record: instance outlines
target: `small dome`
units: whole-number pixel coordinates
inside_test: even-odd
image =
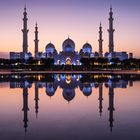
[[[53,83],[48,83],[46,86],[46,94],[51,97],[52,96],[54,95],[57,88]]]
[[[88,43],[86,43],[84,44],[82,49],[85,54],[86,52],[91,53],[92,51],[92,46]]]
[[[99,53],[97,52],[95,52],[95,57],[98,57],[99,55]]]
[[[92,88],[90,84],[88,83],[84,83],[86,84],[81,84],[80,87],[81,92],[82,91],[85,96],[90,96],[92,93]]]
[[[91,48],[92,50],[92,46],[88,43],[85,43],[83,46],[83,48]]]
[[[55,46],[51,43],[50,43],[46,45],[46,49],[52,48],[50,49],[55,49]]]
[[[67,52],[71,52],[75,51],[75,45],[74,41],[69,38],[65,40],[62,45],[63,49],[63,51]]]
[[[46,49],[46,53],[49,54],[49,53],[52,54],[55,52],[57,52],[54,45],[52,43],[48,43],[50,44],[47,44]]]
[[[92,93],[92,88],[90,87],[84,87],[83,90],[82,90],[84,95],[86,96],[90,96]]]

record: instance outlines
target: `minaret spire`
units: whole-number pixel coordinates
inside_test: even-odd
[[[24,8],[24,14],[23,12],[24,17],[23,18],[23,30],[22,28],[23,36],[23,51],[24,55],[26,53],[28,53],[28,34],[29,30],[27,28],[27,24],[28,18],[27,17],[26,4]]]
[[[26,4],[24,7],[24,12],[26,12]]]
[[[110,11],[112,11],[112,5],[110,5]]]
[[[99,33],[99,41],[98,39],[99,43],[99,57],[103,57],[103,42],[102,35],[103,31],[102,33],[102,26],[100,22]]]
[[[114,21],[113,15],[112,6],[110,6],[110,10],[109,15],[110,16],[109,19],[109,30],[108,28],[109,36],[109,53],[115,52],[114,51],[114,32],[115,30],[113,28],[113,19]]]
[[[28,88],[23,88],[23,107],[22,111],[24,112],[24,119],[23,120],[24,124],[25,134],[27,132],[28,122],[28,110],[29,112],[28,103]]]
[[[35,32],[35,41],[34,39],[35,45],[35,58],[37,58],[38,52],[38,41],[39,43],[38,36],[38,26],[36,21]]]

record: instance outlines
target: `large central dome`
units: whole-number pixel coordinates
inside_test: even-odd
[[[62,47],[64,52],[74,52],[75,50],[75,45],[74,41],[69,38],[67,39],[63,42]]]

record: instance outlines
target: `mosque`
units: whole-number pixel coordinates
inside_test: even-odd
[[[65,40],[62,45],[62,51],[59,52],[59,54],[55,48],[55,46],[51,43],[50,43],[46,46],[45,55],[46,58],[54,58],[55,62],[55,64],[60,64],[60,65],[64,64],[69,65],[79,65],[80,63],[80,59],[83,57],[90,58],[90,57],[95,55],[96,54],[92,52],[92,47],[89,43],[85,43],[79,53],[75,49],[75,44],[73,40],[72,40],[68,37],[69,38]]]
[[[39,52],[39,47],[38,42],[39,44],[38,33],[38,27],[36,22],[35,31],[35,39],[34,41],[35,45],[34,52],[34,56],[29,52],[28,51],[28,33],[29,31],[27,27],[27,21],[28,21],[26,8],[25,6],[23,16],[24,14],[23,21],[23,30],[22,28],[23,36],[23,47],[22,45],[23,51],[21,52],[10,52],[10,59],[22,59],[20,58],[28,59],[31,57],[33,57],[35,59],[49,58],[53,58],[55,62],[56,65],[63,65],[61,64],[68,65],[80,65],[80,59],[83,58],[93,58],[104,57],[109,59],[109,60],[113,58],[118,58],[121,60],[128,59],[128,55],[127,52],[115,52],[114,49],[114,35],[113,20],[114,20],[113,15],[112,7],[110,8],[109,17],[109,30],[108,28],[109,36],[109,52],[105,52],[107,53],[103,54],[103,40],[102,35],[103,31],[102,30],[102,26],[100,22],[99,31],[99,41],[98,39],[99,45],[99,51],[97,52],[93,52],[92,47],[92,45],[88,43],[88,42],[84,44],[80,51],[76,51],[76,46],[74,41],[68,37],[62,44],[62,51],[58,52],[55,47],[52,43],[47,44],[45,48],[45,52]]]

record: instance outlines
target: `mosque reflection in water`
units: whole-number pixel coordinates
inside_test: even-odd
[[[90,96],[92,93],[93,88],[99,88],[99,98],[98,96],[99,104],[99,112],[100,116],[102,115],[103,105],[103,84],[107,89],[108,87],[108,95],[109,101],[108,105],[109,119],[109,123],[110,131],[112,131],[114,119],[113,114],[114,110],[115,112],[114,101],[114,89],[117,88],[127,88],[129,82],[129,86],[133,86],[133,82],[132,81],[122,80],[123,79],[114,80],[114,78],[110,76],[105,77],[105,78],[104,82],[99,80],[97,81],[90,82],[84,81],[81,79],[83,78],[82,75],[53,75],[53,80],[41,81],[40,82],[40,76],[35,77],[39,80],[34,82],[35,86],[35,96],[34,100],[35,102],[35,106],[36,118],[39,111],[39,88],[41,88],[45,87],[47,96],[51,97],[56,95],[55,94],[55,93],[58,87],[62,89],[62,93],[64,100],[66,100],[68,102],[72,101],[76,95],[75,90],[77,88],[79,88],[83,94],[83,96]],[[22,110],[24,114],[24,118],[23,120],[24,124],[25,132],[27,132],[28,122],[28,113],[29,109],[28,104],[28,89],[32,87],[32,84],[33,82],[26,80],[26,77],[23,82],[11,81],[10,84],[10,88],[23,88],[23,108]]]

